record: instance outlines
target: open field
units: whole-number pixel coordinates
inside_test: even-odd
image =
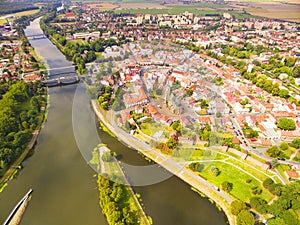
[[[6,21],[8,20],[10,22],[11,22],[16,18],[14,17],[19,17],[27,15],[31,15],[36,13],[40,11],[38,9],[36,10],[32,10],[24,11],[12,14],[10,14],[0,17],[0,25],[2,25],[8,22]],[[7,20],[6,19],[7,17]]]
[[[274,3],[279,2],[283,2],[282,0],[239,0],[237,1],[233,1],[236,2],[246,2],[244,3],[249,2],[272,2],[270,3],[276,2]],[[299,0],[285,0],[284,2],[289,3],[298,3],[299,5]]]
[[[121,5],[117,8],[120,10],[129,9],[163,9],[167,8],[167,7],[158,3],[151,3],[145,2],[147,3],[127,3],[123,4],[125,3],[119,4]]]
[[[102,2],[104,3],[95,3],[89,4],[88,3],[89,7],[94,8],[98,8],[102,9],[100,8],[109,9],[114,9],[118,7],[118,5],[110,3]]]
[[[222,182],[227,181],[233,183],[233,188],[230,193],[234,196],[243,201],[249,202],[250,198],[256,196],[261,197],[267,201],[270,201],[273,197],[268,191],[263,188],[262,184],[251,176],[234,167],[222,162],[212,162],[200,173],[203,177],[207,179],[211,182],[215,184],[216,186],[221,187]],[[211,166],[219,168],[221,172],[219,176],[215,177],[212,180],[212,175],[210,171]],[[255,195],[251,193],[251,188],[256,187],[263,190],[260,195]],[[251,182],[247,183],[246,180],[251,180]]]
[[[258,1],[256,2],[246,2],[241,5],[233,4],[234,6],[239,7],[245,8],[247,12],[251,14],[256,16],[260,16],[270,18],[279,19],[296,22],[300,22],[300,3],[298,0],[297,2],[298,4],[294,3],[290,3],[284,2],[286,3],[278,2],[269,2],[271,1],[265,2]]]
[[[217,14],[221,15],[226,12],[228,12],[229,11],[217,9],[213,10],[205,9],[207,10],[199,10],[196,8],[189,6],[181,6],[183,7],[176,6],[176,7],[160,9],[132,9],[120,10],[116,9],[115,12],[117,13],[121,13],[140,14],[174,14],[174,15],[183,13],[187,11],[196,15],[203,15],[203,16],[207,14]],[[229,13],[234,16],[238,19],[244,18],[248,18],[253,17],[253,16],[246,14],[244,14],[240,11],[230,11]]]

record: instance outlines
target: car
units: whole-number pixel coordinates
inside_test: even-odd
[[[285,161],[287,159],[283,158],[277,158],[278,160]]]

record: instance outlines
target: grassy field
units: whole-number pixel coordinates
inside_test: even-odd
[[[19,17],[27,15],[32,15],[38,12],[39,12],[38,8],[37,10],[30,10],[16,13],[3,16],[0,19],[0,25],[6,24],[7,22],[7,20],[4,18],[8,16],[15,17]],[[8,18],[9,23],[10,22],[11,22],[16,18]]]
[[[162,124],[152,123],[143,123],[141,126],[141,128],[142,132],[146,134],[147,135],[152,136],[156,133],[160,131],[164,131],[162,132],[169,134],[171,130],[168,126]]]
[[[192,161],[195,160],[203,160],[207,159],[222,160],[227,158],[229,157],[225,156],[222,154],[217,153],[212,155],[213,152],[206,150],[195,150],[192,155],[190,160]]]
[[[272,200],[273,196],[267,191],[263,188],[261,183],[253,178],[253,177],[247,174],[236,168],[222,162],[213,162],[208,164],[207,163],[204,170],[199,174],[205,178],[216,185],[216,186],[221,187],[222,182],[227,181],[233,183],[233,188],[230,193],[234,196],[243,201],[249,202],[251,197],[259,196],[268,201]],[[217,167],[221,172],[219,176],[215,177],[211,174],[210,169],[212,166]],[[255,195],[251,193],[251,188],[256,187],[263,190],[260,195]],[[246,180],[251,180],[251,182],[247,184]]]
[[[189,6],[173,6],[175,7],[160,9],[133,9],[115,10],[116,13],[121,13],[140,14],[178,14],[183,13],[187,11],[194,14],[198,15],[213,14],[218,14],[222,15],[225,11],[226,12],[228,11],[220,10],[199,10],[193,7]]]
[[[120,13],[143,14],[178,14],[183,13],[187,11],[194,14],[198,15],[213,14],[218,14],[222,15],[223,13],[228,12],[237,18],[248,18],[252,16],[244,14],[240,11],[227,11],[226,9],[233,7],[226,5],[222,5],[211,3],[201,3],[190,5],[161,5],[157,3],[144,3],[138,2],[140,3],[121,4],[118,8],[114,9],[116,13]]]
[[[256,16],[260,16],[269,18],[273,18],[285,20],[289,21],[300,22],[300,3],[298,0],[297,2],[293,1],[288,2],[288,1],[283,2],[269,1],[258,1],[256,2],[248,2],[242,7],[249,13]]]

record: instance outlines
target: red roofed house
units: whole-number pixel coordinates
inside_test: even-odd
[[[73,12],[69,12],[65,14],[66,19],[73,20],[76,18],[74,13]]]
[[[32,75],[27,75],[24,77],[24,81],[26,82],[35,81],[40,80],[38,81],[42,80],[41,76],[37,74],[30,74]]]
[[[299,179],[299,176],[297,172],[295,171],[289,170],[287,170],[284,172],[285,174],[289,180],[294,179]]]
[[[200,124],[207,124],[211,125],[212,123],[210,118],[208,117],[200,117],[198,120]]]

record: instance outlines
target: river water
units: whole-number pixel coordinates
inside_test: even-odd
[[[34,191],[23,218],[21,224],[26,225],[94,225],[107,223],[99,208],[96,173],[87,163],[91,156],[92,149],[100,142],[107,144],[109,148],[121,155],[124,162],[134,165],[145,165],[149,164],[141,156],[98,128],[99,125],[89,104],[89,100],[85,93],[85,88],[83,84],[77,84],[68,86],[49,88],[50,104],[48,118],[40,134],[33,155],[23,162],[24,167],[15,179],[13,179],[0,195],[0,222],[5,220],[14,206],[31,187]],[[141,194],[146,213],[152,217],[155,225],[222,225],[226,224],[226,216],[206,199],[191,191],[190,186],[174,176],[162,182],[146,186],[134,187],[134,191]],[[53,44],[47,39],[31,41],[32,46],[47,62],[50,68],[65,67],[71,65]],[[26,35],[41,33],[38,18],[25,31]],[[63,69],[68,72],[73,69]],[[162,169],[162,174],[166,172]]]

